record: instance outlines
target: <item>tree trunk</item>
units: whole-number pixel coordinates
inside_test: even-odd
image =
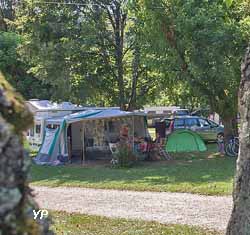
[[[33,200],[31,194],[31,190],[27,184],[27,176],[30,164],[30,160],[24,150],[21,141],[22,132],[26,130],[33,120],[32,116],[25,106],[22,98],[15,93],[10,86],[4,79],[0,73],[0,234],[5,235],[45,235],[52,234],[49,230],[48,219],[34,220],[33,210],[38,210],[37,206]]]
[[[115,56],[117,71],[117,76],[119,92],[119,104],[121,109],[124,110],[126,109],[125,104],[124,80],[123,76],[124,74],[123,61],[123,57],[124,37],[124,32],[126,19],[126,15],[122,14],[122,10],[120,5],[121,4],[117,3],[115,5],[115,9],[113,9],[114,21],[114,26],[113,26],[115,38]]]
[[[128,110],[131,111],[132,111],[136,108],[137,94],[136,90],[137,86],[137,83],[139,75],[139,71],[140,55],[140,51],[138,47],[137,45],[134,51],[134,55],[132,67],[133,67],[132,81],[131,94],[129,104]]]
[[[239,109],[241,117],[240,136],[240,150],[237,162],[237,168],[233,196],[233,200],[234,204],[230,220],[228,224],[226,235],[250,235],[250,47],[249,47],[246,54],[244,62],[242,64],[242,76],[239,93]]]
[[[224,139],[226,143],[228,142],[230,138],[234,135],[233,130],[233,121],[234,117],[235,116],[231,117],[222,118],[222,123],[224,126]]]

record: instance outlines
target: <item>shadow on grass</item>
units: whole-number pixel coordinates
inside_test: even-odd
[[[195,192],[205,194],[228,194],[231,190],[232,181],[235,169],[235,159],[217,156],[214,152],[209,151],[202,153],[194,153],[178,154],[174,156],[175,161],[152,162],[142,163],[134,168],[126,169],[112,169],[106,166],[85,167],[77,166],[63,166],[59,167],[39,166],[33,165],[31,182],[36,185],[57,186],[69,186],[84,187],[103,188],[126,189],[142,191],[146,190],[151,191],[163,191],[186,192]]]

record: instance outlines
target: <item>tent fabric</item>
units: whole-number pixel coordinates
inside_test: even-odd
[[[45,135],[42,147],[41,146],[40,152],[42,152],[48,154],[50,153],[52,149],[55,144],[56,143],[52,141],[54,140],[56,135],[58,135],[59,129],[60,128],[54,129],[50,129],[46,128],[45,133]]]
[[[205,151],[207,150],[206,146],[204,142],[198,134],[192,131],[188,130],[178,130],[176,131],[175,131],[169,136],[165,147],[168,152],[186,152]]]
[[[53,162],[57,161],[59,155],[67,156],[68,153],[67,148],[67,126],[72,123],[86,120],[93,120],[111,118],[131,116],[139,115],[144,116],[146,115],[143,113],[137,113],[121,111],[116,109],[107,109],[103,110],[91,110],[83,111],[67,115],[63,117],[52,118],[46,119],[46,124],[57,124],[61,126],[54,130],[46,128],[45,131],[44,139],[42,143],[41,147],[35,159],[34,158],[35,163],[42,165],[53,165]]]
[[[66,123],[73,123],[79,121],[83,120],[81,119],[88,120],[104,119],[106,118],[132,116],[146,116],[146,114],[145,113],[137,112],[139,113],[132,112],[128,112],[115,109],[108,109],[104,110],[89,110],[75,113],[67,115],[62,117],[50,118],[46,120],[46,123],[55,124],[59,124],[63,122],[65,119]]]

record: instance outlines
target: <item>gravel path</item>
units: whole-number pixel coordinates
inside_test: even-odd
[[[110,217],[114,217],[155,221],[166,223],[196,225],[202,227],[221,231],[225,230],[232,206],[232,198],[227,196],[220,197],[214,196],[204,196],[185,193],[150,192],[140,192],[96,189],[60,187],[55,188],[41,187],[32,187],[34,190],[35,198],[42,209],[59,210],[69,212],[76,212],[85,214],[98,215]]]

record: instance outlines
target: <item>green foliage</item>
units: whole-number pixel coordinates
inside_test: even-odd
[[[232,5],[233,1],[234,0],[224,0],[224,1],[228,8],[229,7]]]
[[[15,89],[23,95],[26,99],[33,98],[38,98],[45,99],[50,97],[50,86],[42,84],[43,83],[32,76],[26,73],[27,67],[25,63],[20,60],[20,56],[18,53],[18,48],[23,41],[21,37],[17,34],[13,32],[8,32],[0,31],[0,70],[5,74],[6,78]]]
[[[165,79],[165,84],[171,84],[170,80],[174,83],[173,88],[181,84],[181,88],[180,92],[184,99],[186,98],[184,94],[187,93],[188,97],[193,96],[198,98],[204,106],[205,103],[210,106],[212,110],[220,114],[223,120],[230,119],[236,116],[237,110],[237,92],[240,80],[240,62],[245,48],[249,39],[247,36],[247,16],[243,14],[243,8],[233,3],[229,8],[221,1],[186,1],[160,0],[156,2],[145,0],[144,4],[147,9],[142,17],[146,23],[146,27],[149,32],[148,37],[155,41],[152,51],[157,54],[161,63],[160,67],[163,73],[168,70],[168,75]],[[247,1],[241,1],[241,5],[246,4]]]
[[[152,67],[147,66],[147,62],[150,58],[145,49],[151,46],[143,40],[143,22],[138,21],[135,15],[136,9],[133,4],[126,4],[122,1],[118,0],[107,1],[113,6],[114,11],[107,7],[106,1],[98,1],[96,6],[89,5],[82,7],[76,5],[48,4],[43,1],[32,3],[26,0],[19,7],[17,13],[18,16],[17,21],[18,29],[25,39],[20,50],[23,58],[28,61],[31,67],[29,71],[34,75],[54,87],[53,97],[58,100],[67,99],[79,103],[93,103],[105,105],[119,105],[122,99],[123,104],[135,103],[130,106],[140,106],[153,99],[157,92],[158,84],[158,74],[154,72]]]
[[[207,1],[143,0],[138,1],[102,0],[79,1],[80,4],[90,3],[89,5],[65,4],[49,4],[46,0],[36,1],[25,0],[20,2],[15,9],[15,18],[11,18],[17,34],[9,32],[0,34],[0,67],[4,72],[9,80],[25,97],[50,98],[58,100],[69,100],[76,103],[103,105],[115,105],[128,104],[131,109],[147,104],[181,105],[192,109],[198,106],[210,106],[213,111],[217,111],[223,118],[231,118],[237,111],[237,93],[240,77],[240,64],[241,58],[250,36],[249,1],[245,0],[236,1],[226,0]]]
[[[133,152],[131,148],[124,144],[122,144],[118,146],[117,152],[116,152],[113,160],[116,162],[115,167],[128,168],[133,166],[137,160],[137,158],[135,154]]]
[[[0,31],[0,69],[2,70],[10,66],[11,64],[14,68],[15,65],[16,67],[18,62],[17,59],[18,55],[17,54],[17,47],[20,43],[21,41],[20,36],[13,32],[6,32]]]

